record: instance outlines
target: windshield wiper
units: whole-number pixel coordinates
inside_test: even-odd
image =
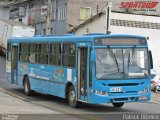
[[[128,56],[128,71],[129,69],[129,65],[131,61],[131,58],[134,58],[133,57],[133,56],[135,52],[136,45],[134,45],[132,49],[131,50],[131,51]],[[131,57],[131,53],[132,53],[132,57]]]
[[[109,53],[110,53],[110,55],[112,58],[117,67],[118,72],[119,72],[119,68],[117,59],[114,53],[113,54],[113,50],[109,47],[111,46],[107,45]]]

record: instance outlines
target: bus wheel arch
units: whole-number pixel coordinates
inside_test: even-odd
[[[28,75],[26,73],[23,78],[23,85],[24,87],[24,82],[26,77],[28,77]]]
[[[69,88],[74,85],[70,82],[68,82],[65,88],[65,97],[67,100],[68,96]]]
[[[28,75],[25,75],[23,79],[24,93],[28,96],[32,95],[32,91],[33,92],[31,89],[30,82]]]
[[[74,87],[72,83],[70,82],[68,82],[66,86],[65,93],[67,99],[70,106],[74,108],[78,107],[79,106],[79,102],[77,101],[75,88]]]

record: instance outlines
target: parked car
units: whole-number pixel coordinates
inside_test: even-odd
[[[151,90],[155,92],[156,92],[160,91],[160,78],[158,74],[151,74],[151,79],[152,77],[151,84]]]

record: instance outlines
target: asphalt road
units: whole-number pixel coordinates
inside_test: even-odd
[[[13,85],[9,83],[6,81],[5,66],[5,59],[4,57],[0,57],[0,88],[4,90],[3,92],[4,92],[20,99],[36,105],[38,105],[49,109],[55,111],[70,115],[76,117],[83,119],[92,120],[107,120],[125,119],[126,114],[127,115],[134,114],[160,114],[160,105],[158,104],[153,103],[149,102],[145,103],[129,103],[125,104],[122,108],[115,108],[110,104],[101,104],[97,105],[85,104],[84,103],[78,108],[77,109],[69,107],[68,102],[63,99],[56,97],[48,95],[44,95],[37,93],[36,93],[32,96],[26,96],[23,91],[23,88],[19,87],[20,86]],[[157,116],[157,118],[160,118],[160,116]],[[62,117],[60,114],[59,117]],[[139,118],[141,117],[140,115]]]

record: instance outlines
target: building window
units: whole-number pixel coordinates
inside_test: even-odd
[[[52,17],[54,21],[56,18],[56,8],[53,8],[53,12]]]
[[[22,22],[22,18],[18,20],[20,21],[18,22]]]
[[[54,1],[53,0],[52,4],[51,8],[52,6],[51,12],[51,16],[54,21],[56,18],[56,1]]]
[[[82,20],[86,20],[90,18],[91,16],[91,8],[89,7],[81,7],[80,10],[80,19]]]
[[[10,9],[9,19],[14,19],[22,17],[25,17],[26,15],[26,13],[27,5],[22,5],[24,6],[16,6]]]
[[[75,56],[76,53],[75,50],[76,52],[76,48],[75,44],[71,43],[64,43],[63,46],[62,61],[62,66],[71,67],[75,67],[76,54]]]
[[[59,7],[58,10],[58,20],[61,20],[66,19],[66,6],[61,6],[63,7]]]
[[[53,32],[53,28],[48,28],[48,31],[51,35]],[[46,30],[46,36],[48,34]],[[50,27],[52,27],[51,25]]]
[[[42,29],[42,35],[46,35],[46,29]]]

